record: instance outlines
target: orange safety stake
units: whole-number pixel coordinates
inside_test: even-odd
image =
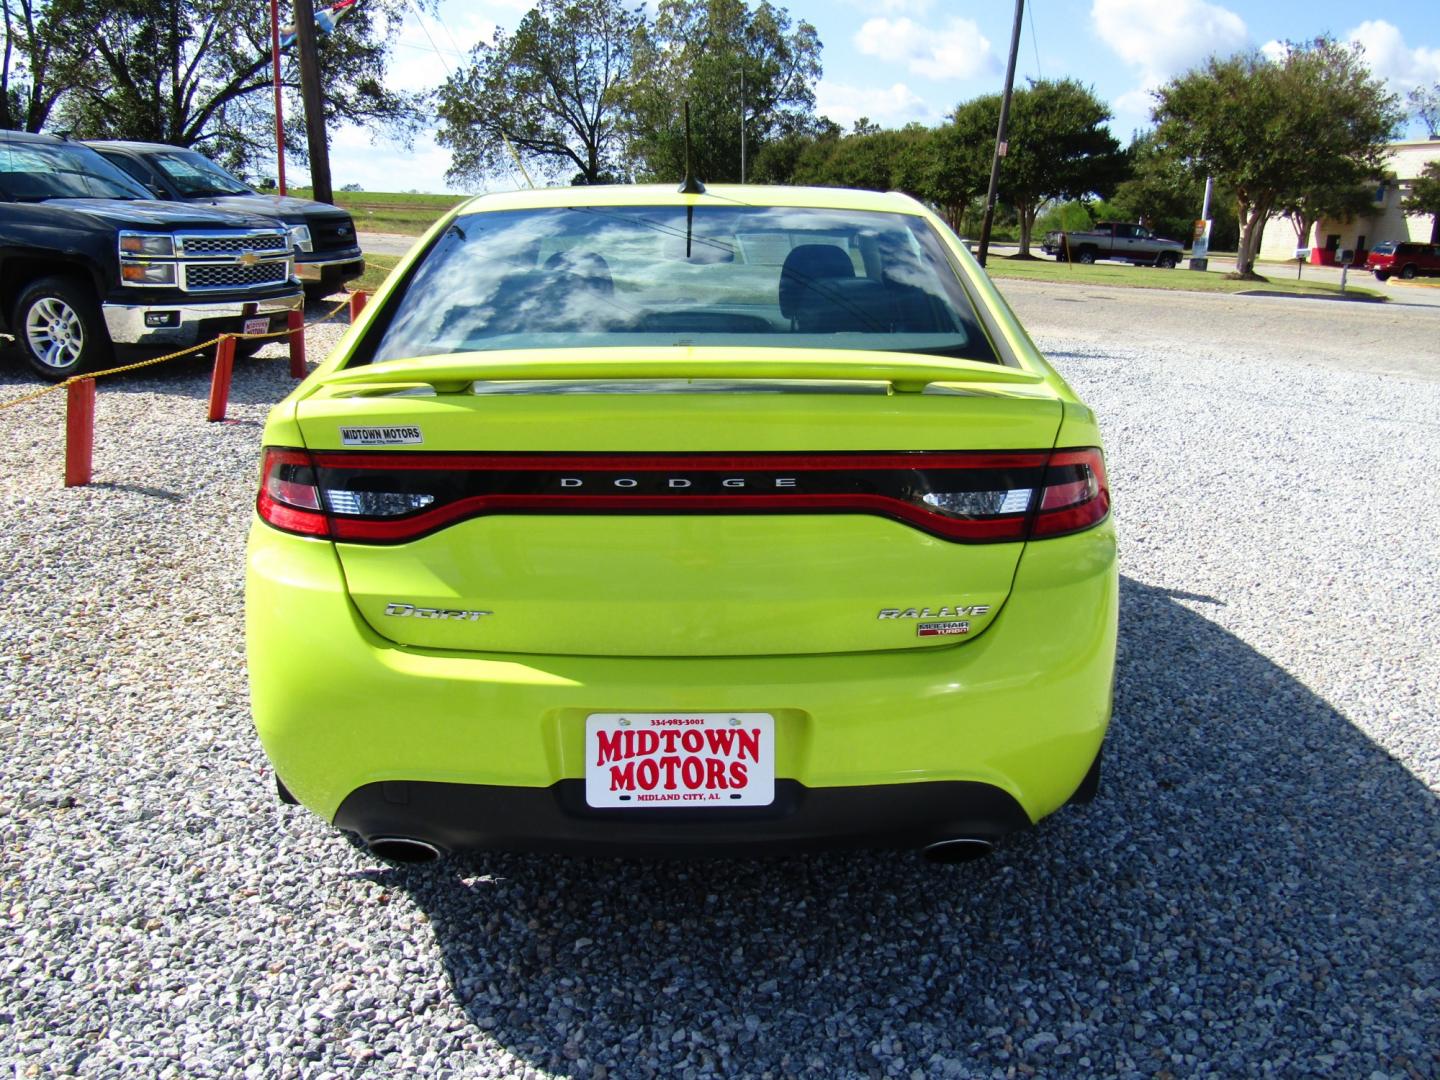
[[[67,385],[65,487],[82,486],[90,483],[92,475],[96,386],[93,379],[84,379]]]
[[[356,321],[365,307],[368,297],[367,293],[361,290],[357,290],[349,294],[350,314],[350,320],[352,323]]]
[[[225,420],[234,363],[236,340],[233,336],[226,334],[221,336],[216,348],[209,402],[208,422]]]
[[[307,373],[305,347],[303,311],[292,310],[287,313],[287,325],[289,332],[290,373],[293,378],[304,379]]]

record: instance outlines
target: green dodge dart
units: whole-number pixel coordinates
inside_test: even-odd
[[[1095,793],[1111,702],[1118,609],[1115,538],[1097,420],[1038,352],[966,247],[924,206],[900,194],[719,185],[690,194],[667,186],[561,188],[477,197],[450,213],[403,261],[327,360],[269,415],[248,562],[248,651],[255,723],[285,799],[298,802],[394,861],[421,861],[463,849],[755,854],[823,846],[913,847],[942,862],[975,857],[1001,837]]]

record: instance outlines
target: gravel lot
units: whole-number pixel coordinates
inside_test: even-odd
[[[101,388],[95,486],[67,492],[59,483],[63,406],[58,397],[0,414],[4,621],[0,621],[0,1060],[20,1076],[330,1076],[410,1074],[470,1076],[1252,1076],[1434,1077],[1440,1074],[1440,701],[1439,560],[1440,382],[1295,360],[1282,328],[1242,347],[1104,345],[1115,306],[1030,293],[1016,298],[1042,345],[1103,419],[1123,541],[1122,657],[1105,783],[1097,803],[1065,811],[980,864],[935,868],[904,854],[826,855],[765,862],[635,862],[502,856],[401,871],[384,867],[302,812],[278,805],[248,719],[242,641],[242,567],[261,418],[290,384],[282,361],[240,364],[229,425],[204,423],[205,366],[142,372]],[[32,386],[9,357],[0,367],[0,401]],[[1325,313],[1302,316],[1326,341]]]

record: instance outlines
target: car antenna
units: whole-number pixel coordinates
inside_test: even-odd
[[[679,193],[694,195],[705,193],[705,186],[693,175],[691,152],[691,132],[689,102],[686,100],[683,107],[684,123],[684,178],[678,190]]]

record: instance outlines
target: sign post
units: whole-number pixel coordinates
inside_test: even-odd
[[[1294,253],[1294,257],[1297,263],[1297,280],[1301,280],[1303,267],[1309,256],[1309,249],[1305,247],[1297,247]]]
[[[1211,219],[1196,219],[1192,234],[1192,252],[1189,265],[1191,270],[1206,271],[1208,264],[1208,246],[1210,238],[1212,225]]]

